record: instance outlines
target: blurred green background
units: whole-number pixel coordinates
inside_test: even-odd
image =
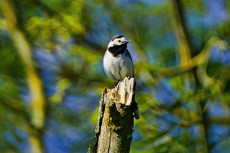
[[[230,38],[230,0],[224,0],[74,0],[0,0],[0,149],[0,153],[83,153],[87,151],[87,142],[93,138],[98,116],[98,103],[102,92],[105,87],[112,88],[115,84],[104,73],[102,63],[103,56],[109,41],[114,35],[121,34],[133,41],[127,46],[133,58],[135,68],[135,76],[137,83],[136,99],[139,105],[141,119],[135,120],[135,124],[131,149],[131,153],[230,153],[230,52],[229,48]]]

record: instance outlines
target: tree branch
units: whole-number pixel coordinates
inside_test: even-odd
[[[96,138],[91,141],[89,146],[88,153],[96,153],[94,152],[103,153],[108,153],[112,152],[121,153],[128,153],[130,149],[131,139],[132,141],[133,125],[133,113],[137,119],[139,118],[138,109],[137,105],[135,101],[135,83],[134,78],[129,79],[125,78],[124,80],[119,82],[117,86],[112,89],[105,89],[103,92],[100,103],[99,112],[98,123],[96,129]]]
[[[5,21],[5,30],[9,33],[14,44],[17,49],[18,53],[22,60],[24,64],[26,72],[27,78],[27,82],[30,92],[31,96],[31,100],[32,120],[31,122],[36,131],[42,129],[44,125],[45,111],[45,100],[43,96],[43,90],[42,83],[35,70],[33,60],[32,62],[31,48],[24,35],[18,28],[17,25],[17,20],[15,14],[11,5],[8,0],[1,0],[0,3],[0,8],[3,14]],[[39,135],[30,135],[30,139],[31,147],[33,153],[41,153],[43,149],[42,148],[41,134],[42,132],[41,131]]]

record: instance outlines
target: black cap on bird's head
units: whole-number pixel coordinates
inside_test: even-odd
[[[112,37],[111,41],[113,41],[115,39],[125,37],[122,35],[114,35],[116,36]]]
[[[117,46],[126,45],[127,47],[127,43],[132,42],[130,40],[126,40],[124,36],[122,35],[116,35],[113,37],[112,38],[108,45],[108,49],[110,47]]]

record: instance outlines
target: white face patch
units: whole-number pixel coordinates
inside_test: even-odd
[[[108,47],[109,48],[110,47],[114,47],[112,46],[119,45],[117,46],[124,44],[122,43],[126,40],[125,37],[120,37],[122,38],[116,38],[112,41],[109,42]]]

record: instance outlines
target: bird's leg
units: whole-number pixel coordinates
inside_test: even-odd
[[[114,85],[113,89],[114,88],[118,85],[119,81],[116,81],[118,82]]]

